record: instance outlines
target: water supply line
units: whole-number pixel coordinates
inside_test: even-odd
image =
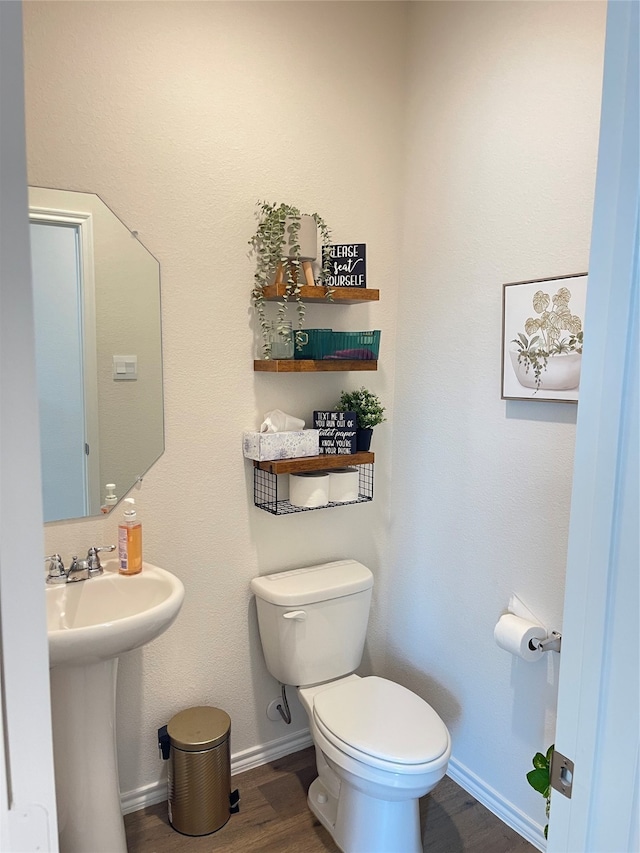
[[[292,718],[287,699],[286,694],[286,688],[285,684],[280,683],[282,699],[282,704],[278,704],[276,707],[282,718],[286,724],[291,724]]]

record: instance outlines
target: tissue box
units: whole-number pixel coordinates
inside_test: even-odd
[[[303,457],[319,455],[319,429],[307,429],[306,430],[269,433],[262,433],[255,431],[244,431],[243,436],[243,451],[245,457],[258,461]]]

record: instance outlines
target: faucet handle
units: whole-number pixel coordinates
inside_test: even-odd
[[[115,550],[116,545],[111,545],[107,546],[95,546],[88,549],[87,560],[89,572],[89,578],[103,573],[103,568],[100,561],[99,553],[104,551],[111,552]]]
[[[62,559],[58,553],[43,557],[45,561],[49,561],[48,572],[46,580],[46,584],[53,584],[66,583],[67,578]]]

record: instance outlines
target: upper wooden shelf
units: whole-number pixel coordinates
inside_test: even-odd
[[[337,359],[313,360],[312,359],[268,359],[254,360],[254,371],[259,372],[289,373],[298,372],[304,373],[313,372],[358,371],[377,371],[378,360],[359,360]]]
[[[357,465],[374,464],[374,452],[357,452],[353,454],[325,455],[306,457],[299,457],[287,459],[260,461],[254,461],[254,467],[258,468],[272,474],[284,474],[311,471],[329,470]]]
[[[355,304],[379,301],[379,290],[375,289],[351,287],[342,287],[332,288],[332,296],[329,300],[326,296],[327,288],[323,286],[305,286],[300,287],[300,296],[304,302],[317,303],[326,303]],[[280,299],[285,295],[285,284],[266,286],[263,290],[265,300],[272,301]]]

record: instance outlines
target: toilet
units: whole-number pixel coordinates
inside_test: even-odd
[[[354,674],[362,659],[374,578],[369,569],[355,560],[342,560],[259,577],[250,582],[256,601],[260,636],[268,671],[282,684],[296,686],[299,698],[307,714],[315,748],[318,776],[310,786],[307,804],[344,853],[422,853],[418,799],[431,791],[446,773],[451,747],[449,732],[440,717],[423,699],[397,683],[375,676],[360,677]]]

